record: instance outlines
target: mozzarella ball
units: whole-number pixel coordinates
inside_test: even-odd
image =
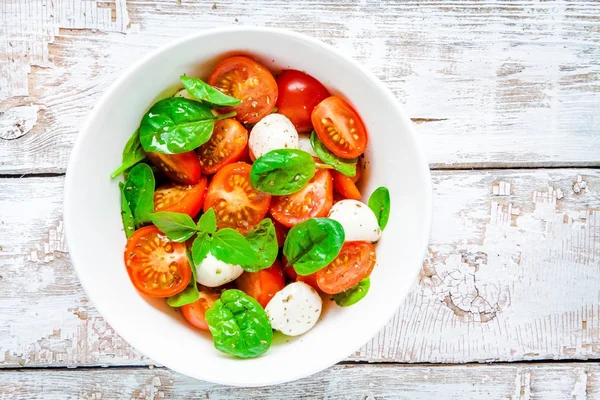
[[[318,157],[314,151],[312,146],[310,142],[310,136],[301,134],[299,136],[299,149],[304,151],[308,153],[312,156],[314,157]]]
[[[295,282],[288,285],[274,295],[268,304],[265,310],[269,318],[273,328],[280,331],[284,334],[290,336],[298,336],[310,330],[317,322],[320,316],[322,309],[322,300],[318,293],[310,286],[303,282]]]
[[[172,97],[181,97],[192,100],[196,100],[185,88],[180,90]]]
[[[209,253],[196,269],[196,281],[200,284],[209,287],[217,287],[235,280],[243,273],[243,269],[237,265],[232,265],[216,259],[213,255]]]
[[[270,114],[261,119],[251,130],[248,143],[251,153],[257,158],[272,150],[289,148],[298,149],[298,134],[294,126],[288,118],[280,114]]]
[[[329,213],[329,218],[338,221],[345,230],[345,242],[360,241],[375,242],[379,240],[381,236],[381,230],[378,223],[377,218],[371,209],[365,204],[356,200],[347,199],[340,201],[333,205]]]

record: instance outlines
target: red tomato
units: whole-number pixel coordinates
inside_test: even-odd
[[[162,211],[182,213],[187,214],[194,219],[201,209],[206,195],[207,181],[206,177],[202,176],[198,184],[194,185],[190,185],[168,184],[158,188],[154,194],[154,212]]]
[[[285,287],[285,281],[282,267],[277,259],[274,264],[269,268],[256,272],[244,272],[236,281],[237,287],[244,292],[258,301],[264,308],[278,291]]]
[[[154,226],[148,226],[139,229],[128,239],[124,256],[126,267],[131,280],[135,288],[143,294],[153,297],[167,297],[172,296],[184,290],[190,281],[192,275],[186,252],[186,244],[173,242],[168,239]]]
[[[352,158],[357,157],[365,151],[368,140],[368,136],[363,123],[356,111],[347,103],[339,97],[335,96],[331,96],[324,100],[315,107],[312,113],[311,118],[314,127],[317,134],[326,147],[339,157],[346,158]]]
[[[330,96],[328,90],[317,80],[311,76],[303,72],[295,70],[284,70],[278,76],[276,80],[279,92],[279,97],[277,103],[278,113],[285,115],[294,125],[299,133],[308,133],[312,131],[313,127],[311,120],[311,114],[316,105],[326,98]]]
[[[234,56],[221,61],[214,69],[208,79],[208,84],[217,88],[224,93],[241,100],[240,105],[219,109],[219,113],[237,112],[236,119],[245,124],[255,123],[271,112],[276,104],[278,96],[277,84],[273,76],[265,66],[246,56]]]
[[[320,290],[317,284],[316,273],[310,275],[304,276],[298,275],[292,266],[286,266],[285,269],[285,273],[288,278],[292,281],[300,282],[304,282],[312,287],[316,290]]]
[[[237,162],[223,167],[215,174],[209,186],[204,205],[204,211],[214,208],[218,228],[232,228],[237,230],[244,235],[262,220],[266,215],[272,197],[253,188],[250,182],[250,174],[251,166],[245,163]]]
[[[291,227],[310,218],[321,217],[327,216],[333,203],[332,177],[328,169],[318,169],[315,175],[303,190],[290,195],[284,196],[273,196],[270,209],[271,214],[275,220],[287,227]]]
[[[183,315],[190,324],[198,329],[208,331],[209,329],[205,316],[206,311],[214,304],[214,302],[220,298],[220,293],[201,290],[200,293],[200,298],[195,302],[185,305],[180,308]]]
[[[210,140],[198,149],[198,155],[202,169],[205,174],[213,174],[224,165],[237,161],[242,157],[248,142],[248,132],[236,119],[217,120]]]
[[[343,246],[339,254],[330,265],[316,272],[317,284],[322,291],[329,294],[336,294],[348,290],[370,275],[376,263],[376,254],[374,245],[369,242],[346,242]]]
[[[286,238],[289,231],[289,228],[286,227],[281,224],[277,221],[271,218],[272,221],[274,225],[277,238],[278,246],[279,248],[283,247]]]
[[[201,177],[201,167],[197,155],[193,150],[188,152],[179,154],[165,154],[154,152],[147,152],[146,155],[153,164],[170,179],[178,183],[189,185],[193,185],[198,183]]]
[[[357,163],[356,172],[355,176],[351,178],[351,179],[353,183],[357,183],[360,179],[362,175],[362,164],[360,160],[360,158]]]
[[[362,197],[351,177],[349,177],[337,171],[332,171],[333,182],[333,186],[334,190],[342,196],[347,199],[361,200]]]

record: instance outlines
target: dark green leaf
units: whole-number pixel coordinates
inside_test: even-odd
[[[192,303],[198,300],[200,296],[197,286],[196,277],[196,267],[191,259],[188,251],[187,253],[188,260],[192,271],[192,277],[188,286],[188,287],[181,292],[171,297],[167,298],[167,304],[172,307],[180,307],[184,305]]]
[[[208,254],[210,250],[211,244],[211,237],[207,234],[203,232],[200,232],[197,237],[192,244],[191,252],[192,254],[192,259],[195,265],[199,265],[205,259]]]
[[[346,159],[339,157],[329,150],[319,138],[313,130],[310,140],[313,149],[321,161],[331,166],[342,174],[352,177],[356,176],[356,171],[358,158]]]
[[[344,242],[345,236],[342,225],[337,221],[327,218],[313,218],[296,225],[290,229],[283,248],[283,252],[288,261],[288,265],[293,265],[296,272],[300,275],[306,276],[316,272],[331,263],[339,253]]]
[[[128,239],[135,231],[135,225],[134,218],[126,198],[124,192],[124,184],[121,182],[119,182],[119,186],[121,195],[121,209],[122,219],[126,236]]]
[[[211,207],[210,209],[205,212],[200,218],[197,225],[198,230],[212,234],[216,231],[217,227],[216,223],[216,219],[214,211]]]
[[[168,154],[176,154],[194,150],[209,140],[213,132],[215,118],[210,109],[199,102],[180,97],[174,97],[161,100],[155,104],[142,119],[139,130],[141,143],[145,152],[156,152]]]
[[[182,213],[166,212],[158,212],[156,213],[150,214],[150,218],[153,224],[170,239],[176,242],[184,242],[195,234],[197,230],[196,225],[190,216]]]
[[[253,358],[264,354],[270,347],[273,337],[273,331],[267,313],[256,300],[237,289],[231,289],[223,292],[220,299],[216,301],[210,309],[206,311],[206,320],[213,337],[215,348],[220,351],[241,358]]]
[[[278,246],[276,232],[273,223],[269,218],[265,218],[256,226],[246,234],[246,239],[254,251],[258,259],[258,262],[252,265],[242,265],[242,268],[246,271],[251,272],[255,272],[272,266],[276,259],[278,254]]]
[[[253,265],[257,263],[257,257],[253,249],[243,235],[231,228],[224,228],[217,231],[212,237],[211,247],[210,251],[213,256],[219,260],[232,265]]]
[[[154,212],[154,205],[153,198],[155,186],[155,181],[153,173],[150,167],[146,164],[138,164],[131,169],[124,184],[123,192],[134,218],[136,227],[151,222],[150,218],[150,214]]]
[[[274,195],[288,195],[299,191],[305,187],[315,174],[316,168],[313,157],[307,152],[297,149],[278,149],[266,153],[257,159],[252,166],[250,177],[253,187],[263,192]]]
[[[369,199],[368,204],[369,208],[374,212],[377,218],[380,229],[383,231],[387,224],[389,218],[391,205],[390,200],[390,195],[389,190],[385,187],[378,187],[372,194]]]
[[[217,108],[231,106],[235,106],[240,104],[240,100],[225,94],[204,82],[198,78],[189,77],[183,74],[180,79],[187,92],[196,99],[212,108]]]
[[[139,132],[140,131],[136,130],[127,142],[123,151],[122,159],[122,163],[120,167],[111,174],[111,179],[113,179],[145,158],[145,154],[141,145],[139,138]]]
[[[347,307],[352,305],[356,303],[365,297],[369,290],[370,286],[370,278],[368,277],[363,280],[353,287],[341,293],[333,295],[334,300],[339,306],[343,307]]]

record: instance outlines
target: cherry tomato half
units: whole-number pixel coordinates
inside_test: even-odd
[[[271,267],[255,272],[244,272],[236,281],[237,287],[244,292],[258,301],[264,308],[278,291],[285,287],[285,281],[282,267],[277,259]]]
[[[192,185],[196,184],[199,182],[201,175],[201,167],[197,155],[193,150],[188,152],[179,154],[165,154],[154,152],[147,152],[146,155],[151,162],[172,181],[183,184]]]
[[[223,166],[214,176],[209,186],[204,204],[204,211],[214,208],[218,228],[232,228],[237,230],[244,235],[262,220],[266,215],[272,197],[253,188],[250,182],[251,165],[239,162]]]
[[[333,185],[334,191],[338,193],[343,197],[347,199],[361,200],[362,196],[360,192],[357,188],[352,178],[341,173],[337,171],[332,171]]]
[[[201,290],[199,299],[195,302],[185,305],[180,308],[183,315],[188,322],[193,326],[201,330],[209,331],[209,328],[205,318],[205,313],[214,303],[214,302],[220,298],[220,293],[216,292]]]
[[[169,184],[159,187],[154,194],[154,212],[162,211],[182,213],[187,214],[194,219],[201,209],[205,199],[207,184],[207,178],[203,175],[197,185],[189,185]]]
[[[357,112],[347,103],[339,97],[335,96],[331,96],[324,100],[315,107],[312,113],[311,117],[313,125],[317,134],[326,147],[339,157],[346,158],[352,158],[357,157],[365,151],[368,140],[368,136],[364,125]]]
[[[328,169],[318,169],[315,175],[303,190],[290,195],[284,196],[273,196],[270,209],[271,214],[275,220],[287,227],[291,227],[310,218],[321,217],[327,216],[333,203],[332,177]]]
[[[143,294],[153,297],[167,297],[172,296],[184,290],[190,281],[192,275],[186,252],[186,245],[182,243],[172,242],[154,226],[148,226],[139,229],[128,239],[124,256],[126,267],[131,280],[135,288]]]
[[[208,84],[217,88],[224,93],[242,101],[239,105],[216,110],[221,113],[236,112],[236,119],[245,124],[255,123],[271,112],[276,105],[278,94],[277,85],[273,76],[265,66],[246,56],[234,56],[221,61],[214,69],[208,79]]]
[[[317,284],[322,291],[329,294],[336,294],[348,290],[370,275],[376,263],[376,254],[374,245],[369,242],[348,242],[344,244],[339,254],[330,265],[316,272]]]
[[[248,143],[248,131],[235,119],[216,120],[212,136],[209,141],[198,148],[198,155],[202,169],[205,174],[213,174],[223,166],[239,160],[243,155]]]
[[[312,131],[313,127],[311,120],[311,114],[316,105],[326,98],[330,96],[328,90],[317,80],[311,76],[303,72],[295,70],[284,70],[277,76],[276,80],[279,92],[279,97],[277,103],[278,113],[285,115],[294,125],[299,133],[308,133]]]

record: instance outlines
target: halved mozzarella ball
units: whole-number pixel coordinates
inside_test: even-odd
[[[196,100],[185,88],[180,90],[172,97],[181,97],[192,100]]]
[[[251,153],[257,158],[272,150],[289,148],[298,149],[298,134],[294,126],[288,118],[280,114],[270,114],[261,119],[251,130],[248,143]]]
[[[299,149],[304,151],[310,154],[314,157],[318,157],[314,151],[312,146],[310,142],[310,135],[299,134]]]
[[[209,287],[217,287],[235,280],[243,273],[243,269],[237,265],[232,265],[216,259],[213,255],[209,253],[196,269],[196,281],[200,284]]]
[[[284,334],[290,336],[298,336],[310,330],[317,322],[320,316],[322,309],[322,300],[318,293],[310,286],[303,282],[295,282],[290,284],[275,294],[268,304],[265,310],[269,318],[273,328],[280,331]]]
[[[345,230],[345,242],[356,241],[360,241],[375,242],[379,240],[381,236],[381,230],[378,224],[377,218],[371,209],[365,204],[357,200],[345,199],[334,204],[329,213],[329,218],[333,219],[339,222]]]

